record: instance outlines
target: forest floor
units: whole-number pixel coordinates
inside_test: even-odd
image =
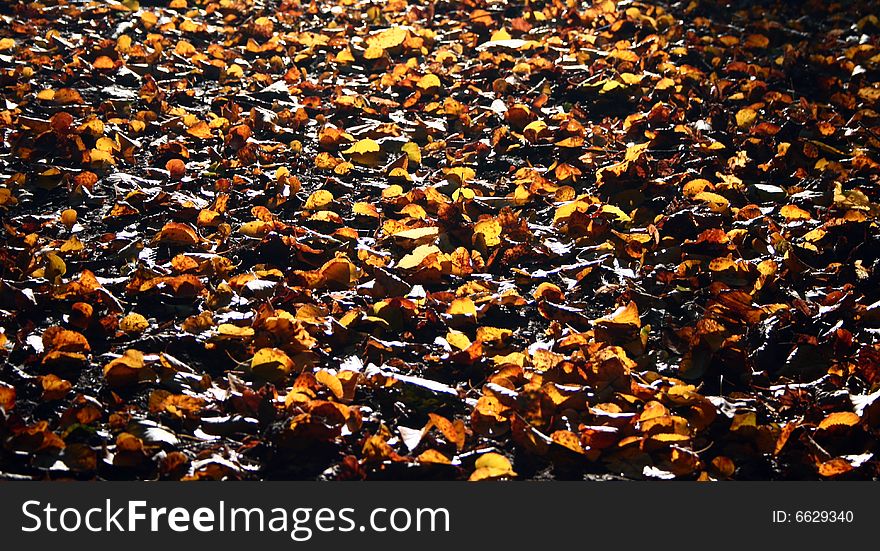
[[[105,479],[870,479],[878,475],[880,415],[880,27],[875,2],[662,2],[267,0],[47,1],[2,3],[0,19],[0,478]]]

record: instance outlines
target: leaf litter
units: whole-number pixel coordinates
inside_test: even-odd
[[[535,2],[174,0],[7,2],[0,9],[0,211],[3,221],[0,274],[0,470],[5,478],[195,479],[756,479],[875,478],[880,406],[878,183],[880,179],[880,23],[869,2],[784,4],[765,2]]]

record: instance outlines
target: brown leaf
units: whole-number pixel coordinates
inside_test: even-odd
[[[59,400],[64,398],[72,388],[72,384],[68,381],[60,378],[52,374],[48,374],[48,375],[40,377],[40,383],[42,387],[42,399],[45,401]]]
[[[143,353],[137,350],[132,349],[128,349],[122,356],[111,361],[104,366],[103,370],[105,380],[110,387],[116,389],[128,389],[141,383],[154,380],[156,376],[155,372],[149,367],[146,366]]]

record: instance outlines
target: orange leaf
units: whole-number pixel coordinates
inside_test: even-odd
[[[444,417],[433,413],[429,413],[429,428],[431,424],[440,431],[448,442],[455,444],[457,449],[460,450],[464,447],[465,439],[465,430],[464,423],[459,420],[453,423]]]
[[[160,242],[171,245],[182,246],[192,246],[198,244],[200,239],[195,229],[187,224],[175,222],[169,222],[161,230],[158,237]]]
[[[0,408],[7,412],[11,411],[15,405],[16,391],[13,387],[0,384]]]
[[[320,370],[315,373],[316,380],[329,389],[337,399],[342,399],[344,395],[344,391],[343,386],[339,379],[333,374],[326,370]]]
[[[831,430],[839,428],[852,427],[858,425],[861,420],[859,416],[852,412],[835,412],[827,416],[818,426],[818,430]]]

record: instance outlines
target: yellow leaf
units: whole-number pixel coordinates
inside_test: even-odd
[[[561,303],[565,300],[565,296],[561,289],[557,285],[547,282],[543,282],[535,290],[532,295],[536,300],[544,298],[543,299],[553,302]]]
[[[425,92],[434,90],[435,91],[441,87],[441,82],[439,78],[435,74],[429,73],[420,78],[417,84],[417,87]]]
[[[528,141],[535,142],[547,132],[547,124],[541,120],[536,120],[526,125],[523,130],[523,134]]]
[[[437,450],[432,449],[428,449],[416,458],[419,463],[436,464],[445,464],[447,465],[451,464],[451,460]]]
[[[334,173],[338,175],[344,175],[349,173],[354,167],[353,163],[347,162],[342,162],[333,168]]]
[[[641,323],[637,306],[634,302],[630,301],[627,305],[620,307],[609,316],[594,320],[592,323],[596,325],[623,326],[631,326],[637,328],[641,328]]]
[[[0,384],[0,407],[3,411],[8,412],[14,408],[15,404],[16,393],[15,388],[4,384]]]
[[[106,137],[102,137],[97,140],[95,145],[95,149],[102,151],[107,152],[119,151],[120,147],[118,143],[114,140],[110,138]]]
[[[45,269],[45,277],[51,281],[54,281],[66,273],[66,264],[58,255],[53,252],[50,252],[45,255],[45,260],[46,264]]]
[[[250,368],[253,373],[269,381],[280,381],[294,369],[294,362],[284,351],[277,348],[262,348],[256,353],[252,359]]]
[[[507,477],[513,477],[517,475],[513,470],[510,461],[502,455],[493,452],[489,452],[482,455],[476,460],[475,465],[476,468],[468,480],[472,481],[490,480]]]
[[[225,76],[232,79],[240,79],[244,74],[244,70],[240,65],[236,64],[232,64],[226,69]]]
[[[502,242],[500,238],[502,231],[501,223],[494,219],[486,219],[477,223],[474,227],[474,234],[473,239],[476,246],[482,245],[486,247],[493,247],[498,245]]]
[[[460,185],[464,184],[473,179],[477,175],[473,168],[466,167],[453,167],[447,171],[446,176],[449,181],[454,184]]]
[[[181,394],[174,394],[165,390],[154,390],[149,397],[149,410],[154,413],[164,412],[179,418],[193,417],[197,415],[205,405],[205,401],[197,397]]]
[[[82,242],[74,235],[64,242],[60,248],[61,253],[72,252],[77,252],[83,250],[84,246]]]
[[[331,192],[322,189],[316,191],[310,195],[305,204],[304,208],[308,210],[317,210],[322,209],[334,201],[334,197]]]
[[[465,316],[476,317],[477,313],[476,306],[472,299],[466,297],[454,299],[448,308],[447,313],[453,316]]]
[[[476,341],[489,345],[500,347],[504,346],[511,337],[513,333],[512,331],[513,330],[487,326],[482,326],[477,328],[476,335]]]
[[[252,338],[255,334],[254,328],[248,327],[241,327],[233,324],[223,323],[218,326],[217,330],[219,337],[226,339],[247,339]]]
[[[332,169],[336,166],[342,161],[334,157],[328,152],[321,152],[316,155],[315,160],[315,164],[316,168],[323,170],[328,170]]]
[[[374,46],[370,46],[365,49],[363,56],[367,60],[373,60],[381,58],[385,55],[385,50],[382,48]]]
[[[557,146],[567,148],[578,148],[583,146],[584,142],[584,138],[580,136],[571,136],[557,142],[556,143]]]
[[[408,142],[401,147],[402,152],[406,153],[410,162],[418,164],[421,164],[422,159],[421,152],[418,145],[413,142]]]
[[[466,188],[460,188],[453,192],[452,199],[457,202],[460,201],[474,199],[475,195],[474,191],[470,189]]]
[[[694,197],[695,200],[702,201],[706,203],[710,210],[714,212],[723,212],[727,210],[729,206],[729,202],[728,199],[721,195],[712,192],[704,191],[696,194]]]
[[[63,88],[54,92],[54,95],[52,101],[57,104],[61,104],[65,105],[70,104],[80,104],[84,103],[83,99],[79,92],[73,89],[67,88]]]
[[[201,139],[208,139],[213,137],[213,135],[210,127],[205,121],[199,121],[185,130],[190,136]]]
[[[96,166],[101,166],[105,164],[115,165],[116,164],[112,154],[110,152],[104,151],[97,149],[93,149],[89,151],[89,157],[91,165]]]
[[[391,170],[388,175],[389,181],[400,181],[411,182],[412,178],[405,168],[396,167]]]
[[[709,270],[715,272],[722,272],[731,269],[737,270],[738,264],[730,256],[724,257],[716,258],[710,261],[709,266]]]
[[[737,432],[743,431],[747,432],[756,430],[757,426],[757,418],[755,412],[747,412],[739,414],[735,414],[730,427],[730,432],[736,433]]]
[[[405,41],[409,34],[408,30],[404,28],[395,26],[366,38],[366,42],[369,47],[386,50],[399,46]]]
[[[431,238],[436,238],[439,234],[439,228],[435,226],[430,226],[426,227],[400,231],[393,234],[394,237],[404,239],[416,241]]]
[[[398,268],[405,270],[410,270],[416,268],[422,264],[427,257],[433,254],[439,254],[441,251],[438,246],[429,244],[416,247],[411,253],[401,258],[397,265]]]
[[[446,340],[451,346],[460,350],[463,350],[467,348],[472,344],[470,340],[463,332],[453,330],[446,334]]]
[[[630,216],[620,208],[614,205],[606,205],[608,204],[602,206],[602,212],[613,215],[615,220],[626,223],[631,221]]]
[[[377,209],[373,204],[365,202],[357,202],[353,204],[352,209],[353,214],[357,215],[366,216],[374,218],[379,218],[379,214]]]
[[[343,223],[342,217],[338,214],[332,211],[322,210],[323,211],[318,211],[311,215],[308,219],[312,221],[317,221],[340,225]]]
[[[509,40],[512,38],[508,31],[502,28],[492,33],[491,38],[490,36],[490,41],[496,41]]]
[[[342,384],[338,378],[327,370],[319,370],[315,375],[316,380],[329,389],[337,399],[343,399],[344,391]]]
[[[17,199],[12,195],[12,191],[8,188],[0,188],[0,205],[8,204],[13,205],[17,203]]]
[[[440,431],[448,442],[455,444],[459,451],[464,447],[466,436],[464,423],[460,420],[452,421],[442,416],[433,413],[429,413],[429,423],[425,428],[427,431],[432,425]]]
[[[715,188],[711,182],[705,179],[696,179],[690,181],[683,186],[682,190],[682,194],[689,198],[693,198],[698,194],[704,191],[713,191]]]
[[[138,134],[144,131],[146,127],[146,125],[143,121],[139,120],[133,120],[129,122],[129,126],[133,133]]]
[[[129,52],[131,48],[132,40],[130,36],[126,35],[121,35],[117,40],[116,50],[119,52],[124,54]]]
[[[353,161],[359,164],[369,166],[374,166],[378,164],[379,156],[381,149],[378,143],[374,140],[367,138],[354,143],[347,149],[341,153],[350,155]]]
[[[350,288],[358,280],[358,270],[356,266],[344,256],[339,256],[327,262],[318,270],[321,275],[323,284],[336,288]]]
[[[736,113],[736,119],[737,125],[741,128],[748,128],[753,124],[757,117],[757,112],[751,108],[747,107],[740,110]]]
[[[643,79],[645,75],[638,75],[631,73],[623,73],[619,75],[624,83],[628,85],[632,85],[640,83]]]
[[[180,40],[176,45],[175,49],[175,53],[183,57],[191,57],[199,51],[189,42],[184,40]]]
[[[400,185],[394,184],[382,190],[382,195],[383,199],[390,199],[401,196],[403,193],[403,189]]]
[[[242,224],[239,229],[239,232],[249,237],[259,238],[264,236],[270,232],[273,226],[272,223],[259,220],[255,220]]]
[[[360,154],[360,155],[379,152],[380,148],[379,144],[374,140],[368,138],[357,141],[347,149],[343,151],[343,153],[350,154]]]
[[[137,313],[133,313],[124,317],[120,322],[119,327],[124,333],[135,334],[141,333],[146,330],[149,326],[147,319],[142,315]]]

